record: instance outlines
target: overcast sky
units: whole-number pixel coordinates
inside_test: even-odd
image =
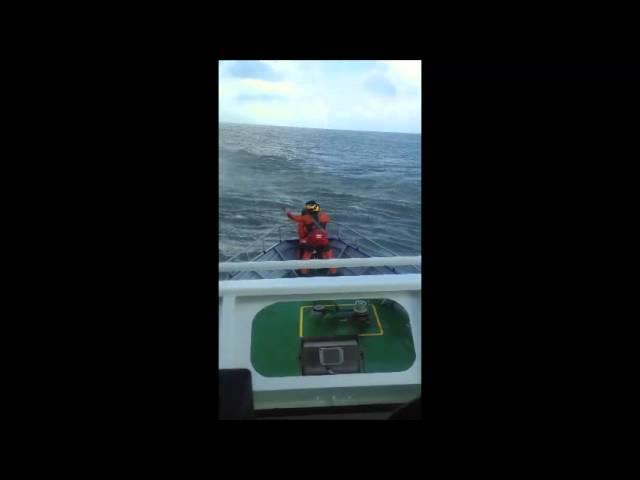
[[[421,133],[421,61],[403,61],[221,61],[219,65],[219,120],[225,122],[353,130]]]

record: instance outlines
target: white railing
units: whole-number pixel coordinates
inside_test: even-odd
[[[334,259],[295,260],[279,261],[247,262],[235,262],[219,263],[219,272],[232,272],[276,270],[319,269],[349,267],[407,266],[421,266],[421,256],[400,256],[398,257],[378,257]]]
[[[416,273],[395,275],[362,275],[358,276],[286,278],[239,280],[219,280],[219,295],[223,298],[222,317],[232,319],[236,317],[224,311],[225,296],[272,296],[283,295],[287,298],[292,295],[345,295],[355,293],[359,297],[366,293],[397,292],[421,291],[421,275]]]

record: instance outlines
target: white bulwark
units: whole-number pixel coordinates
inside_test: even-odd
[[[251,370],[255,409],[331,406],[384,403],[403,403],[420,395],[421,375],[421,274],[390,274],[386,275],[373,275],[242,280],[219,280],[219,369],[244,368]],[[354,298],[369,299],[382,298],[395,301],[405,309],[409,317],[417,359],[410,368],[402,372],[286,377],[264,377],[254,369],[251,360],[252,322],[257,313],[268,305],[284,301],[308,301],[349,299]],[[382,266],[421,265],[421,257],[386,257],[272,262],[220,263],[220,272],[309,268],[322,268],[347,266]]]

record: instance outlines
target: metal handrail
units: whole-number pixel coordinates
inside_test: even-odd
[[[370,239],[364,235],[350,227],[343,225],[334,222],[335,224],[340,226],[341,227],[351,231],[358,235],[361,238],[392,254],[394,255],[392,256],[400,256],[395,252],[394,252],[388,248]]]
[[[358,249],[359,247],[359,243],[361,238],[368,242],[389,253],[393,256],[398,257],[399,255],[395,252],[388,248],[370,239],[366,236],[357,231],[349,226],[343,225],[337,222],[332,222],[340,228],[344,228],[354,233],[359,236],[355,241],[355,248]],[[417,267],[413,266],[416,270],[421,271]]]
[[[339,223],[333,222],[337,225],[340,225],[340,227],[345,228],[351,231],[360,237],[359,238],[355,240],[357,241],[356,245],[359,245],[359,241],[361,237],[362,238],[372,244],[390,253],[394,256],[398,256],[399,255],[395,252],[394,252],[388,248],[370,239],[363,234],[362,234],[354,229],[345,225],[337,224]]]
[[[256,245],[260,244],[262,248],[262,253],[266,252],[264,243],[267,237],[276,229],[278,230],[278,238],[281,243],[282,241],[282,229],[289,225],[276,225],[270,229],[259,239],[240,252],[228,259],[227,259],[225,263],[231,263],[243,253],[248,262],[251,262],[257,259],[261,254],[259,254],[252,259],[250,259],[249,254]],[[363,234],[348,226],[337,222],[331,222],[338,227],[338,239],[342,240],[341,232],[343,228],[356,234],[357,236],[354,240],[354,248],[359,249],[360,240],[363,239],[373,245],[389,253],[394,257],[400,257],[397,253],[386,247],[370,239]],[[414,265],[410,265],[418,271],[420,271],[420,269]]]
[[[280,228],[284,225],[276,225],[267,231],[262,237],[251,244],[247,247],[241,252],[239,252],[230,258],[225,261],[230,262],[241,255],[245,253],[246,258],[249,259],[248,254],[254,246],[260,242],[262,243],[263,250],[264,252],[264,240],[271,232],[277,228]]]
[[[266,250],[264,250],[264,242],[263,245],[263,252],[258,254],[251,259],[249,256],[249,251],[242,252],[246,254],[247,262],[254,262],[264,253],[279,244],[277,243],[274,244]],[[225,262],[230,264],[237,265],[243,265],[246,263],[240,262],[227,262],[229,261]],[[238,271],[233,271],[231,272],[225,272],[226,273],[230,273],[230,276],[232,276],[240,272]],[[223,273],[222,270],[218,272]],[[220,266],[223,263],[219,263]]]
[[[402,257],[377,257],[355,258],[342,259],[302,260],[270,261],[238,263],[219,263],[219,272],[261,271],[272,270],[291,270],[301,268],[315,269],[351,267],[401,266],[421,265],[421,256],[404,256]]]

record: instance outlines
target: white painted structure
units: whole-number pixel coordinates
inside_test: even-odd
[[[239,280],[219,280],[219,368],[245,368],[251,370],[254,393],[255,408],[287,408],[307,406],[330,406],[372,403],[399,403],[410,400],[420,394],[421,374],[421,274],[397,274],[393,275],[377,275]],[[274,303],[284,301],[311,301],[327,299],[336,300],[351,298],[373,299],[382,298],[393,300],[402,306],[408,314],[413,335],[416,360],[410,368],[402,372],[289,377],[276,378],[261,376],[253,367],[251,360],[251,343],[252,321],[260,310]],[[303,268],[321,268],[347,266],[378,266],[419,265],[422,257],[380,257],[373,258],[267,262],[227,263],[220,264],[220,271],[269,270]]]
[[[257,271],[276,270],[290,270],[306,268],[313,269],[322,269],[336,267],[364,267],[387,266],[402,266],[421,265],[421,256],[407,257],[376,257],[337,259],[292,260],[280,261],[240,262],[223,263],[219,264],[219,272],[226,272]]]

